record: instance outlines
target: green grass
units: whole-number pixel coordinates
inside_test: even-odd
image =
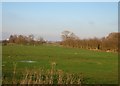
[[[13,76],[11,74],[13,71],[13,64],[16,63],[17,67],[16,71],[17,70],[19,72],[24,72],[26,68],[27,69],[32,69],[37,70],[41,68],[50,69],[51,67],[51,62],[56,62],[56,69],[61,69],[65,71],[65,72],[74,73],[82,73],[85,79],[84,83],[95,84],[93,83],[108,84],[117,84],[118,82],[118,54],[116,53],[92,51],[83,49],[73,48],[67,48],[59,46],[48,45],[34,46],[15,45],[13,46],[3,46],[2,49],[2,55],[3,75],[7,75],[5,76],[9,77]],[[25,60],[37,61],[35,63],[31,63],[19,62]]]

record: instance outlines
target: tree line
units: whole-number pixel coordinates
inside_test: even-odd
[[[56,44],[56,43],[66,47],[81,48],[93,50],[96,50],[109,51],[107,52],[111,51],[116,52],[120,51],[119,48],[120,50],[120,42],[118,41],[120,38],[120,33],[118,32],[111,33],[106,37],[100,38],[98,38],[94,37],[96,38],[85,39],[81,39],[76,35],[72,32],[68,31],[63,31],[61,34],[62,41],[56,42],[51,42],[50,43],[55,44]],[[12,44],[16,44],[31,45],[40,45],[45,43],[49,43],[49,42],[45,41],[42,37],[38,37],[36,40],[33,34],[27,36],[21,35],[10,35],[10,36],[7,40],[3,40],[2,43],[3,45]]]
[[[37,39],[34,38],[34,34],[33,36],[32,34],[27,36],[21,35],[10,35],[10,37],[6,40],[4,40],[2,41],[3,45],[12,44],[17,44],[30,45],[39,45],[45,43],[45,41],[42,37],[38,37]]]
[[[119,46],[120,42],[118,41],[120,37],[120,33],[114,32],[115,33],[111,33],[106,37],[100,38],[98,38],[94,37],[96,38],[86,39],[81,39],[72,32],[68,31],[63,31],[61,37],[62,35],[62,42],[60,44],[67,47],[68,47],[83,48],[93,50],[100,50],[110,52],[108,51],[116,52],[120,51],[119,48]]]

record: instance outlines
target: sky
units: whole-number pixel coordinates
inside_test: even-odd
[[[6,39],[12,34],[18,34],[27,35],[32,34],[36,36],[36,37],[40,36],[44,38],[46,40],[53,41],[57,41],[61,40],[61,32],[67,30],[72,32],[82,39],[87,38],[92,38],[96,37],[100,38],[108,35],[109,33],[114,32],[118,32],[118,3],[116,2],[3,2],[2,5],[2,39]]]

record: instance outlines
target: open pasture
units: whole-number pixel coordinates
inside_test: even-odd
[[[16,71],[19,76],[20,71],[21,72],[24,73],[26,69],[35,70],[37,70],[41,68],[48,69],[52,68],[51,67],[51,63],[55,63],[56,64],[55,68],[57,69],[61,69],[66,72],[73,73],[82,73],[85,79],[84,83],[93,84],[97,83],[104,84],[117,84],[118,80],[118,54],[116,53],[105,52],[99,51],[92,51],[83,49],[73,48],[68,48],[60,46],[48,45],[34,46],[16,45],[10,46],[3,46],[2,49],[2,74],[6,76],[7,77],[11,78],[11,75],[14,69],[14,66],[16,66]]]

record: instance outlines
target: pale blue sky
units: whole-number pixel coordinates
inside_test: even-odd
[[[49,40],[61,40],[60,35],[62,31],[67,30],[74,32],[75,34],[81,38],[88,38],[99,37],[99,38],[107,35],[112,32],[117,32],[118,30],[118,3],[116,2],[22,2],[8,2],[4,3],[6,2],[2,3],[2,27],[3,39],[8,38],[10,34],[22,34],[24,35],[33,34],[37,36],[39,35],[43,37],[44,39]]]

